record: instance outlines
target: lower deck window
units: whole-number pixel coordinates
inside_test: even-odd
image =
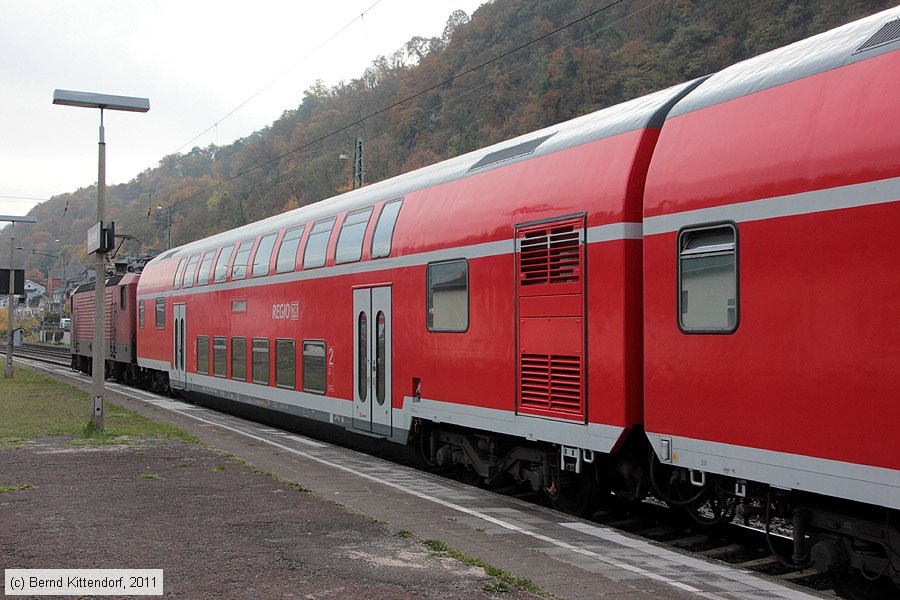
[[[227,356],[226,337],[214,337],[213,350],[213,355],[214,375],[217,377],[227,377]]]
[[[326,389],[326,346],[324,341],[309,341],[307,340],[303,342],[302,349],[303,354],[302,363],[302,382],[304,391],[313,393],[324,394]]]
[[[206,336],[199,336],[197,339],[197,373],[209,375],[209,338]]]
[[[231,359],[232,379],[243,381],[247,381],[247,362],[246,339],[241,337],[236,337],[231,340],[232,346],[232,355]]]
[[[296,383],[296,364],[295,341],[291,339],[277,339],[275,343],[276,386],[284,388],[293,389]]]
[[[253,383],[269,385],[269,339],[264,339],[254,338],[252,341],[252,379]]]
[[[736,226],[730,224],[683,229],[678,236],[679,262],[678,278],[679,282],[678,309],[680,329],[687,333],[730,333],[736,330],[738,322],[737,234]]]
[[[468,274],[467,263],[464,259],[445,262],[429,264],[427,268],[427,327],[429,331],[438,332],[465,332],[468,328]]]

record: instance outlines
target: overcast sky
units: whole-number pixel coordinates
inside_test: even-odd
[[[298,106],[306,89],[319,78],[329,85],[359,76],[377,55],[393,53],[413,36],[440,36],[450,14],[459,8],[471,15],[484,0],[345,0],[338,2],[299,0],[139,0],[0,0],[0,197],[0,215],[24,215],[38,201],[6,198],[10,196],[41,199],[91,185],[97,180],[98,110],[51,105],[53,91],[61,89],[150,98],[150,110],[147,114],[105,111],[108,184],[124,183],[168,154],[214,143],[224,146],[269,124],[287,110]],[[184,145],[259,91],[259,95],[202,137]],[[346,26],[342,33],[316,51],[316,48]]]

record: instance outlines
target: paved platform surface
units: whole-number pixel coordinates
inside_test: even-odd
[[[418,539],[438,539],[466,555],[477,557],[499,568],[528,579],[553,596],[575,600],[586,598],[659,599],[705,598],[713,600],[750,600],[834,598],[776,581],[720,563],[699,559],[563,514],[349,450],[189,404],[108,382],[108,398],[157,420],[180,426],[207,443],[297,483],[324,497],[388,523],[393,529],[412,531]],[[90,380],[66,369],[37,367],[64,380],[86,388]]]

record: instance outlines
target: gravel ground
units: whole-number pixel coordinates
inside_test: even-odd
[[[20,448],[0,450],[0,486],[31,484],[33,488],[0,493],[0,568],[105,568],[164,569],[165,597],[174,599],[233,598],[441,598],[537,598],[519,589],[497,592],[497,580],[452,558],[435,555],[418,540],[406,537],[381,523],[304,492],[199,445],[160,441],[114,446],[71,446],[65,437],[36,438]]]

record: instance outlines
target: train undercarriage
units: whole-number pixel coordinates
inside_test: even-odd
[[[586,517],[612,502],[629,504],[653,497],[676,509],[682,509],[703,527],[738,522],[764,531],[772,553],[791,569],[812,569],[830,576],[842,597],[854,600],[886,600],[900,597],[900,516],[897,511],[788,490],[782,490],[742,480],[700,473],[659,463],[640,432],[634,432],[613,457],[558,445],[527,442],[513,437],[419,421],[414,424],[413,440],[427,464],[453,468],[461,482],[490,486],[514,482],[544,493],[559,510]],[[793,551],[778,550],[772,540],[776,525],[781,534],[793,537]]]
[[[169,382],[168,374],[163,372],[140,367],[135,364],[106,360],[106,366],[105,379],[113,379],[121,383],[138,387],[160,394],[171,395],[172,391]],[[71,368],[87,375],[92,375],[93,366],[92,357],[73,354]]]

